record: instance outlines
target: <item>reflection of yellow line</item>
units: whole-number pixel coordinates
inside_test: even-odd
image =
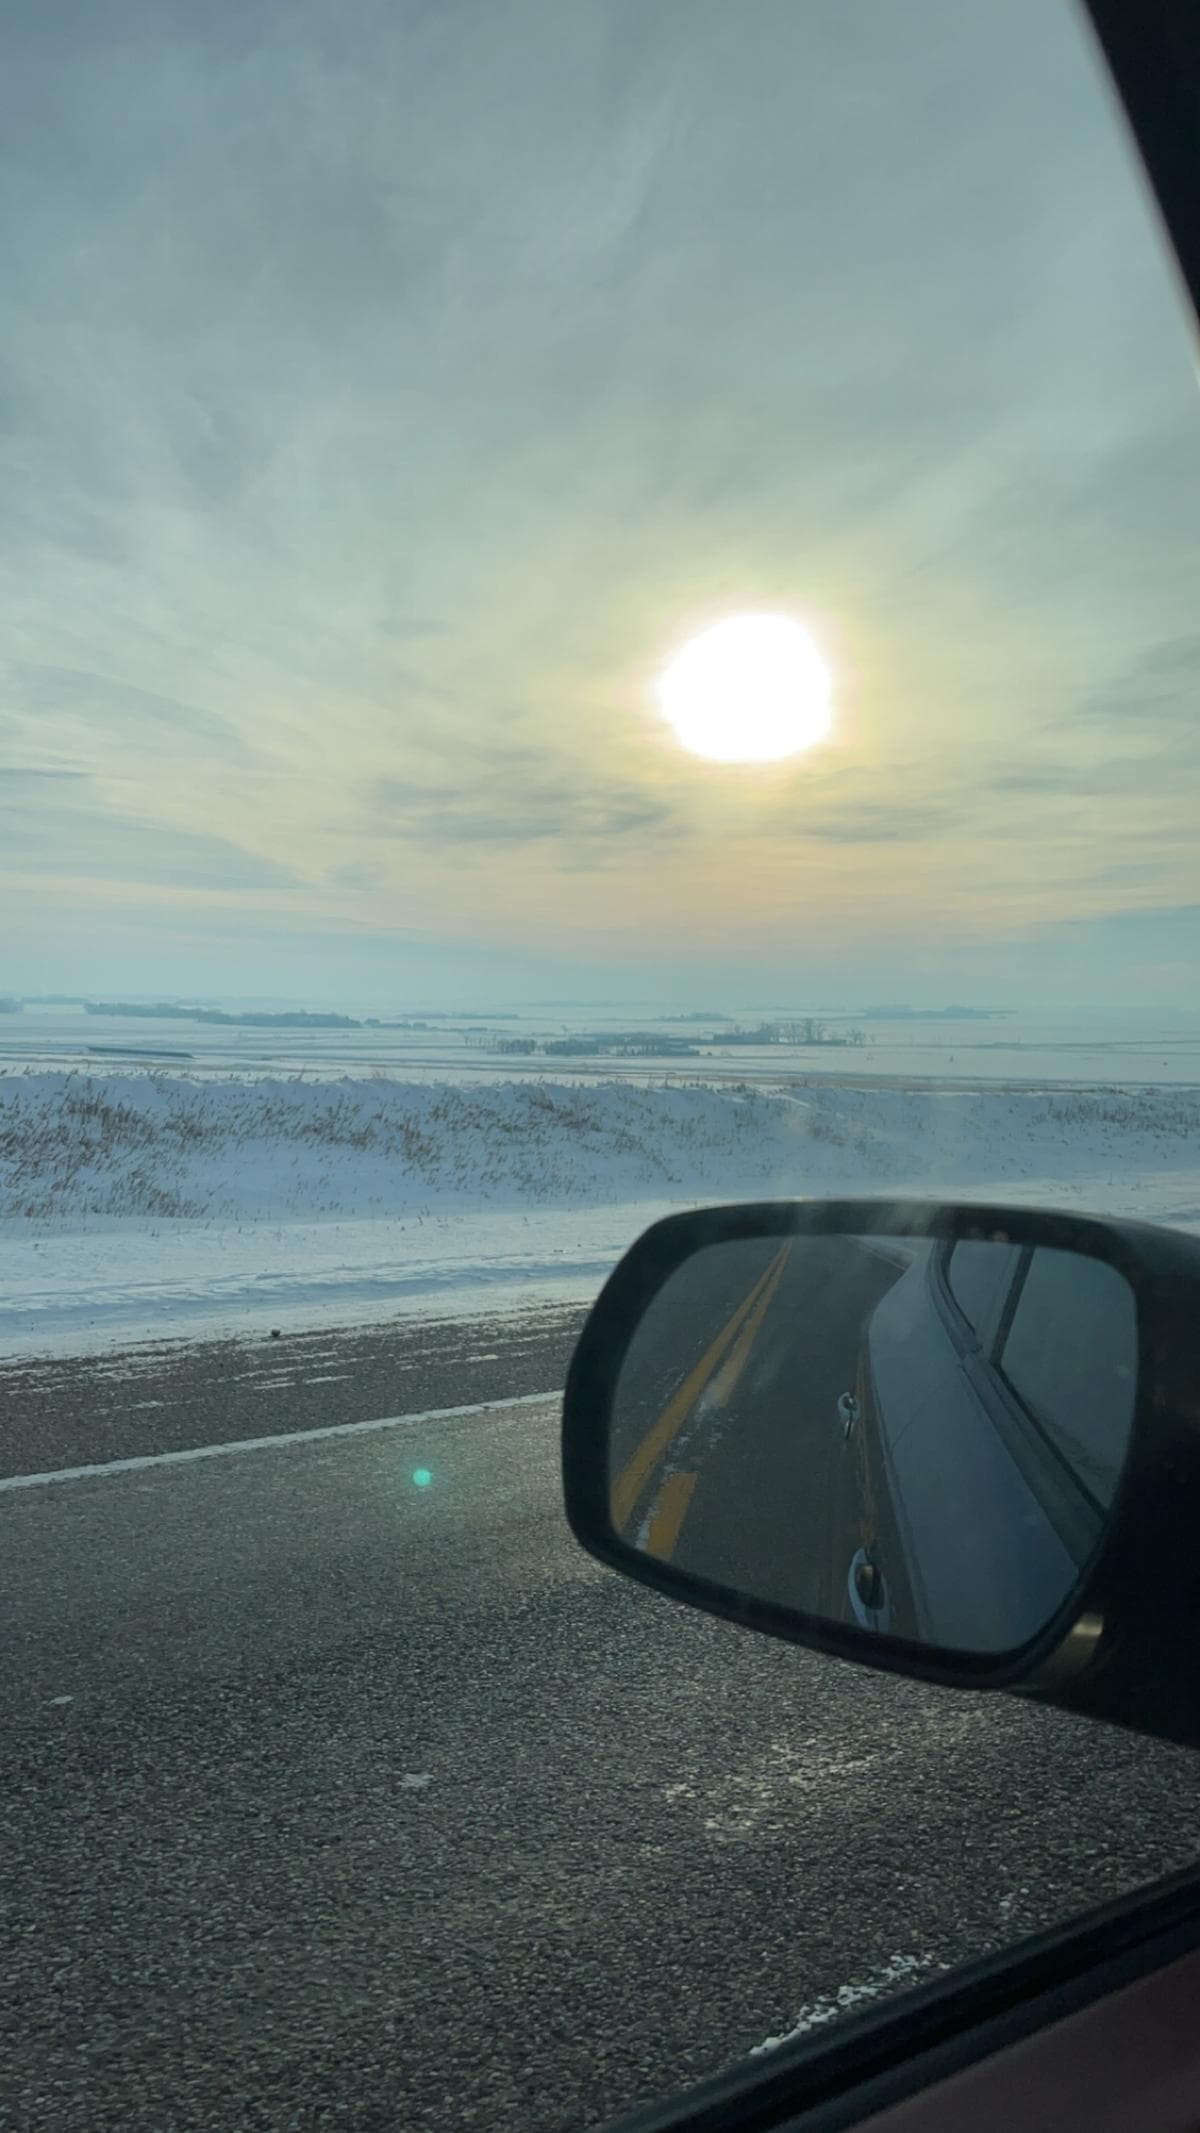
[[[791,1247],[786,1243],[759,1285],[758,1298],[715,1375],[699,1396],[705,1410],[726,1403],[735,1389],[758,1332],[781,1281]],[[664,1478],[648,1526],[644,1551],[663,1560],[671,1560],[699,1476],[694,1472],[676,1472]]]
[[[648,1532],[644,1552],[665,1561],[670,1561],[699,1476],[695,1472],[677,1471],[667,1477],[662,1486]]]
[[[787,1243],[778,1256],[757,1303],[744,1324],[731,1350],[708,1389],[710,1400],[723,1405],[731,1396],[739,1380],[762,1322],[780,1284],[791,1247]]]
[[[611,1487],[610,1500],[612,1520],[619,1528],[627,1522],[654,1464],[665,1452],[710,1377],[714,1374],[789,1248],[785,1245],[776,1255],[697,1364],[671,1398],[663,1412],[630,1457]]]

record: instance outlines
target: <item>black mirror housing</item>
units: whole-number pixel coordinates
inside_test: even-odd
[[[1166,1739],[1200,1745],[1200,1400],[1200,1239],[1148,1225],[1004,1205],[876,1200],[753,1203],[672,1216],[648,1229],[615,1269],[588,1318],[569,1371],[564,1404],[562,1455],[565,1507],[574,1535],[599,1560],[678,1601],[825,1653],[945,1686],[1016,1691]],[[697,1520],[689,1554],[675,1545],[693,1474],[674,1475],[676,1515],[663,1490],[655,1517],[638,1508],[647,1474],[689,1402],[700,1412],[702,1386],[731,1382],[773,1291],[765,1273],[731,1319],[723,1348],[707,1344],[699,1279],[687,1298],[696,1322],[686,1374],[680,1360],[662,1417],[627,1459],[615,1449],[632,1376],[641,1375],[656,1302],[678,1291],[690,1265],[715,1267],[715,1248],[759,1251],[767,1268],[800,1251],[808,1270],[849,1246],[899,1267],[925,1252],[933,1269],[922,1309],[956,1324],[962,1305],[946,1294],[945,1266],[978,1264],[980,1245],[1021,1271],[1016,1292],[1034,1264],[1077,1262],[1092,1284],[1132,1298],[1127,1340],[1137,1359],[1107,1487],[1078,1491],[1094,1523],[1085,1530],[1064,1494],[1052,1507],[1056,1537],[1073,1539],[1072,1567],[1042,1609],[1018,1605],[1033,1576],[1025,1560],[984,1565],[979,1598],[998,1595],[1008,1576],[1008,1634],[984,1632],[965,1577],[953,1585],[977,1634],[938,1642],[936,1610],[889,1606],[871,1551],[855,1558],[837,1607],[808,1605],[809,1592],[763,1576],[745,1527]],[[868,1434],[862,1411],[878,1404],[870,1367],[835,1400],[821,1396],[831,1445]],[[724,1495],[742,1454],[726,1426]],[[1015,1343],[1013,1305],[1000,1300],[996,1322]],[[760,1464],[748,1487],[769,1495],[773,1478]],[[977,1343],[961,1365],[978,1382],[981,1366]],[[1111,1337],[1107,1308],[1090,1338]],[[872,1307],[881,1326],[893,1304]],[[814,1297],[814,1322],[826,1307]]]

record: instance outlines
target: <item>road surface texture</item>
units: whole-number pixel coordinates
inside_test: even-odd
[[[303,1431],[547,1391],[560,1380],[570,1327],[559,1318],[417,1330],[222,1345],[3,1374],[9,1476],[270,1436],[271,1446],[0,1489],[0,1577],[7,1659],[0,1798],[0,2126],[172,2133],[180,2129],[545,2129],[584,2125],[690,2082],[837,2003],[962,1961],[1185,1863],[1200,1850],[1196,1759],[1002,1700],[937,1694],[840,1667],[676,1608],[593,1566],[572,1543],[560,1512],[555,1404],[548,1400],[313,1439]]]
[[[0,1365],[0,1474],[45,1470],[402,1413],[417,1412],[560,1388],[585,1311],[552,1307],[472,1322],[433,1319],[336,1331],[200,1343],[164,1343],[90,1359],[55,1359]]]
[[[622,1367],[615,1404],[609,1478],[617,1524],[632,1544],[678,1566],[762,1598],[851,1621],[846,1595],[849,1566],[862,1537],[862,1503],[853,1448],[838,1416],[838,1397],[854,1393],[869,1315],[901,1275],[901,1264],[872,1247],[837,1237],[743,1242],[708,1247],[675,1272],[648,1310]]]

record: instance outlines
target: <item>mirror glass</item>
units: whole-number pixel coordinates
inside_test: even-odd
[[[1134,1294],[1118,1270],[1084,1255],[990,1238],[962,1242],[879,1236],[819,1236],[717,1243],[698,1252],[659,1290],[638,1327],[619,1375],[608,1440],[612,1524],[627,1542],[693,1576],[806,1613],[966,1654],[1013,1651],[1041,1631],[1070,1597],[1100,1541],[1130,1441],[1136,1396],[1137,1324]]]

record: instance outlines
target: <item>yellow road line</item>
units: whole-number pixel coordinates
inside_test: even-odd
[[[782,1279],[791,1247],[788,1243],[767,1273],[759,1298],[736,1337],[733,1347],[700,1397],[707,1409],[710,1402],[723,1405],[734,1392],[763,1320]],[[678,1471],[668,1474],[662,1482],[648,1527],[644,1551],[667,1562],[671,1559],[699,1477],[695,1471]]]
[[[775,1271],[785,1258],[789,1246],[783,1246],[670,1400],[662,1414],[631,1455],[610,1489],[610,1507],[613,1524],[624,1527],[656,1461],[663,1455],[704,1388],[721,1363]]]
[[[791,1248],[790,1243],[783,1247],[757,1303],[742,1327],[731,1350],[721,1365],[708,1390],[712,1401],[721,1404],[726,1403],[735,1389],[767,1311],[781,1282]]]
[[[696,1472],[678,1471],[667,1477],[662,1486],[648,1532],[645,1552],[664,1561],[670,1561],[698,1479]]]

